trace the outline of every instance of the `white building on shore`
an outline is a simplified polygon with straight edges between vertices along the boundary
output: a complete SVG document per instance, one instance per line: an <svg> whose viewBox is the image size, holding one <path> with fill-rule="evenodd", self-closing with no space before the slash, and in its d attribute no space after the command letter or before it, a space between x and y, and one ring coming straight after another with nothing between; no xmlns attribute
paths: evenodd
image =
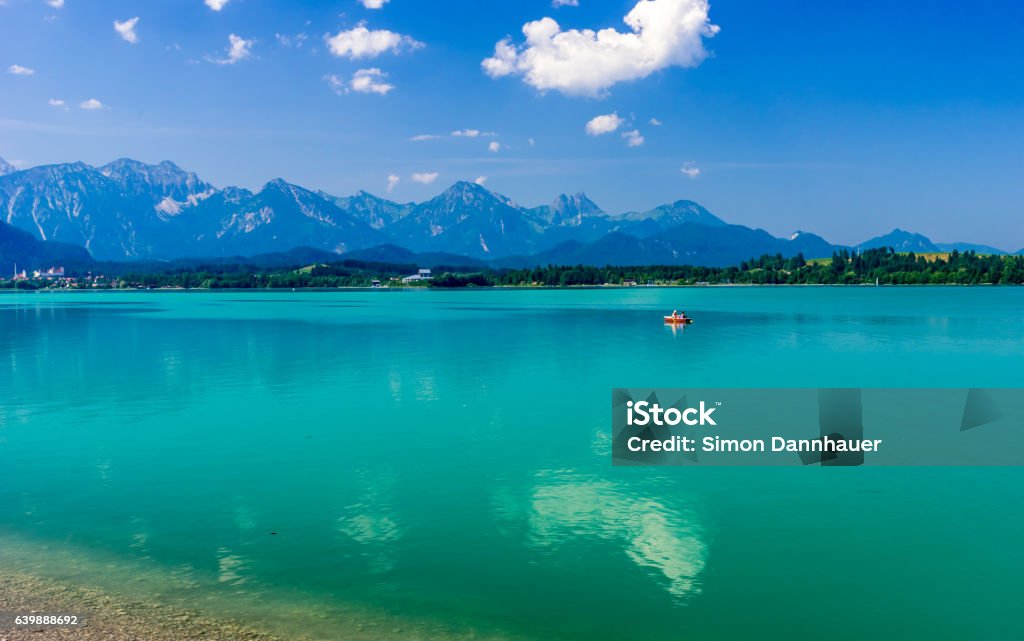
<svg viewBox="0 0 1024 641"><path fill-rule="evenodd" d="M428 281L432 279L432 273L430 269L419 269L417 274L404 277L402 279L403 284L407 284L422 281Z"/></svg>
<svg viewBox="0 0 1024 641"><path fill-rule="evenodd" d="M35 270L33 273L33 278L50 280L60 278L64 278L65 274L65 269L61 266L57 267L51 267L45 271Z"/></svg>

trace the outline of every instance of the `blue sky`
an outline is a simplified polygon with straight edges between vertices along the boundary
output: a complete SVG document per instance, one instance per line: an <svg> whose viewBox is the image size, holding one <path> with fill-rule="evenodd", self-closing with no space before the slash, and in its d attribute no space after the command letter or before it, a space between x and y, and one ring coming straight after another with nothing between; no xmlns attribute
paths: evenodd
<svg viewBox="0 0 1024 641"><path fill-rule="evenodd" d="M456 180L486 177L486 186L528 206L548 202L559 193L585 191L607 211L639 210L681 198L694 199L727 220L785 235L799 228L821 234L833 242L854 243L897 226L928 234L933 240L982 242L1013 250L1024 247L1024 4L1016 2L815 2L716 0L643 0L587 0L556 8L550 0L504 2L401 0L376 0L270 2L261 0L0 0L0 156L23 166L79 160L98 165L123 155L151 162L170 159L217 185L255 188L275 177L342 195L363 189L401 201L426 199ZM614 29L596 40L583 29ZM526 45L523 29L530 22L533 46ZM503 57L494 48L509 36Z"/></svg>

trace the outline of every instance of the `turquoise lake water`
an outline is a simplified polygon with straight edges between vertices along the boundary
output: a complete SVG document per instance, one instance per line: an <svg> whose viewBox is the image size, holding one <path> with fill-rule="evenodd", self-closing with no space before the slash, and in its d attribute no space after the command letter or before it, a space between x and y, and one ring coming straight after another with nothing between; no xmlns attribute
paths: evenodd
<svg viewBox="0 0 1024 641"><path fill-rule="evenodd" d="M5 294L0 300L0 565L246 620L298 638L722 639L1015 638L1024 579L1024 473L1019 469L943 468L612 468L609 450L612 387L1024 387L1024 288L639 288L560 291L413 291ZM696 324L673 332L659 318L676 307L696 317Z"/></svg>

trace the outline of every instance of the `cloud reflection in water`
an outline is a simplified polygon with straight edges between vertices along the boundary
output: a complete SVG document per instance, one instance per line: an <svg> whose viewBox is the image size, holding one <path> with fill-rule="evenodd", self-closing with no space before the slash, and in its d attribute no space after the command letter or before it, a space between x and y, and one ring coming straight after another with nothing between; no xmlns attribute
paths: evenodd
<svg viewBox="0 0 1024 641"><path fill-rule="evenodd" d="M553 547L568 543L575 538L595 537L624 544L626 555L640 567L657 570L667 582L666 589L676 599L700 594L699 576L704 568L707 555L707 545L702 539L702 531L691 510L668 507L659 501L641 496L632 491L619 488L614 482L570 473L540 473L531 500L528 518L531 543L536 546Z"/></svg>

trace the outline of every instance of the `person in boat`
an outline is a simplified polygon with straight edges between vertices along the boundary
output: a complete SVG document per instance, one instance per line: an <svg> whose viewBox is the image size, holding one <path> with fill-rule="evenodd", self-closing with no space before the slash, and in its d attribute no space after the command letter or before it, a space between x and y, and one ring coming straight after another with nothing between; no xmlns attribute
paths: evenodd
<svg viewBox="0 0 1024 641"><path fill-rule="evenodd" d="M674 319L682 319L686 318L686 316L685 311L680 314L677 310L673 310L672 317Z"/></svg>

